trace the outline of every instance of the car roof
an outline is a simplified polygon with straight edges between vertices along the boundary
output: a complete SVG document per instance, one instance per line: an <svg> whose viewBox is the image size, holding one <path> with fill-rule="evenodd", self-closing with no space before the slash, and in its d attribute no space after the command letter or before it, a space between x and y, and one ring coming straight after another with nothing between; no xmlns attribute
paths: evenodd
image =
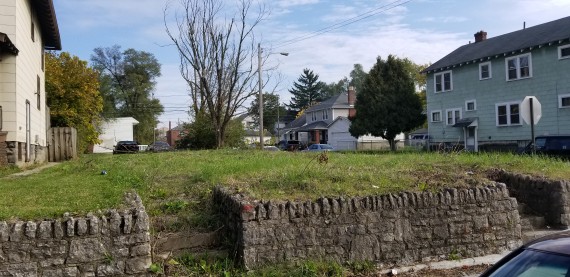
<svg viewBox="0 0 570 277"><path fill-rule="evenodd" d="M570 230L565 230L530 242L524 245L525 249L526 248L557 253L566 255L570 255Z"/></svg>

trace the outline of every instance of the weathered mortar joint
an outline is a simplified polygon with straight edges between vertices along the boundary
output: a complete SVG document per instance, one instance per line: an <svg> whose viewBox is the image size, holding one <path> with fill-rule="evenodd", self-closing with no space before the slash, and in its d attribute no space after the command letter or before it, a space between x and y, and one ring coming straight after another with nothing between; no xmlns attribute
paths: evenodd
<svg viewBox="0 0 570 277"><path fill-rule="evenodd" d="M449 188L436 192L411 192L361 197L322 197L313 201L251 201L240 195L234 196L221 186L215 189L214 196L222 212L226 215L228 236L235 244L233 251L239 262L249 269L263 264L310 259L330 259L340 262L363 260L375 261L386 264L410 264L424 259L439 260L447 257L452 249L462 249L466 256L472 256L499 252L503 249L511 249L522 242L516 201L508 196L505 184L490 183L486 186L466 189Z"/></svg>
<svg viewBox="0 0 570 277"><path fill-rule="evenodd" d="M0 276L13 276L13 274L24 276L138 276L144 275L151 263L151 251L148 216L138 196L133 197L135 207L120 211L113 210L95 215L91 213L84 217L73 217L66 213L62 219L35 221L20 221L10 222L0 221ZM4 257L2 253L9 253Z"/></svg>

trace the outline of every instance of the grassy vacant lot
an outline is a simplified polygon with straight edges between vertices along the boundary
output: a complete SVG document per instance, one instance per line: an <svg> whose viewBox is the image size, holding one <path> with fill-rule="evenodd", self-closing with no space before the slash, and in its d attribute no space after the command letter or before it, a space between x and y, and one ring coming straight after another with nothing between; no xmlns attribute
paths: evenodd
<svg viewBox="0 0 570 277"><path fill-rule="evenodd" d="M133 155L85 155L79 160L67 162L34 175L23 177L8 177L15 169L0 170L0 219L6 220L11 218L30 219L59 216L66 212L84 213L119 206L125 191L135 190L140 194L151 216L164 215L176 218L175 222L169 222L165 228L178 228L185 226L211 228L209 193L215 185L231 186L253 198L260 199L313 199L321 196L378 194L406 190L435 190L441 187L469 186L485 182L487 170L495 168L558 179L570 179L570 163L555 159L505 154L445 154L412 152L396 153L331 153L324 155L309 153L265 152L246 150L207 151L156 153L144 153ZM108 174L102 175L104 169Z"/></svg>

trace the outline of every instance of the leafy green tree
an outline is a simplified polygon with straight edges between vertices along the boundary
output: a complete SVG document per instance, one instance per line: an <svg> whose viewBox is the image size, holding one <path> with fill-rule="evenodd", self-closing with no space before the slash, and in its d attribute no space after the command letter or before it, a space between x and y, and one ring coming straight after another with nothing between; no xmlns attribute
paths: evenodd
<svg viewBox="0 0 570 277"><path fill-rule="evenodd" d="M323 82L318 81L319 74L314 74L312 70L308 69L304 69L303 72L296 82L294 82L293 87L289 91L293 96L290 102L289 107L295 110L300 110L305 109L318 102L325 100L322 91L324 84Z"/></svg>
<svg viewBox="0 0 570 277"><path fill-rule="evenodd" d="M362 91L357 93L355 106L356 114L349 129L350 134L356 137L368 134L381 137L388 140L392 151L396 151L395 138L399 133L408 132L421 125L425 120L420 99L414 88L414 81L406 67L405 61L390 54L385 61L378 56L376 63L370 71L363 84Z"/></svg>
<svg viewBox="0 0 570 277"><path fill-rule="evenodd" d="M80 153L87 151L89 145L97 143L99 134L96 128L100 122L99 116L103 106L103 101L99 91L99 84L97 71L89 67L86 61L81 60L67 52L57 53L48 51L45 57L46 69L46 90L47 104L50 108L51 126L58 127L73 127L77 129L78 137L78 149Z"/></svg>
<svg viewBox="0 0 570 277"><path fill-rule="evenodd" d="M263 97L264 103L263 112L264 110L263 123L264 129L272 129L275 125L278 120L278 116L282 118L287 115L287 111L285 107L279 104L279 94L265 93ZM257 126L259 126L259 97L257 94L255 98L251 103L250 107L248 107L248 114L254 118L255 124Z"/></svg>
<svg viewBox="0 0 570 277"><path fill-rule="evenodd" d="M92 64L100 73L101 91L104 101L104 112L103 116L106 118L125 117L133 117L140 123L134 126L134 137L140 143L147 144L153 142L154 130L158 122L158 117L163 111L163 107L158 99L153 98L153 93L156 83L155 79L161 75L161 66L153 54L146 52L133 49L128 49L124 51L120 51L120 46L116 45L111 47L94 49L94 53L91 57Z"/></svg>
<svg viewBox="0 0 570 277"><path fill-rule="evenodd" d="M214 126L211 121L211 116L202 113L195 116L194 121L190 123L182 124L185 131L180 140L177 141L176 148L181 149L191 149L195 150L204 149L212 149L217 147L216 131L214 130ZM236 120L231 120L225 133L226 137L223 139L226 143L226 147L243 147L244 143L245 131L240 121Z"/></svg>
<svg viewBox="0 0 570 277"><path fill-rule="evenodd" d="M353 70L350 73L350 81L349 86L354 86L357 93L361 90L365 79L366 79L367 75L367 74L364 70L361 64L354 64Z"/></svg>
<svg viewBox="0 0 570 277"><path fill-rule="evenodd" d="M347 89L349 82L348 78L344 77L344 78L340 80L337 82L333 82L326 84L323 85L322 91L322 95L324 99L327 99L331 97L347 91Z"/></svg>

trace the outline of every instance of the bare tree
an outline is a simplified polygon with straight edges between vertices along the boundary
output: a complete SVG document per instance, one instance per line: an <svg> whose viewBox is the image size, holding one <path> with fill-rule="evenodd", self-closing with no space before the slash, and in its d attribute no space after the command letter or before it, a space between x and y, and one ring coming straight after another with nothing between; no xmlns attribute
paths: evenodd
<svg viewBox="0 0 570 277"><path fill-rule="evenodd" d="M188 84L192 103L191 109L194 115L203 114L210 117L216 134L217 148L224 147L224 138L227 126L239 107L243 106L244 102L256 92L257 78L257 56L254 29L261 21L267 12L261 6L255 15L250 15L252 4L251 0L239 0L237 10L231 19L227 19L225 3L234 1L214 0L180 0L180 7L175 14L176 24L175 29L167 23L168 7L164 11L164 20L167 33L178 50L180 58L180 73Z"/></svg>

